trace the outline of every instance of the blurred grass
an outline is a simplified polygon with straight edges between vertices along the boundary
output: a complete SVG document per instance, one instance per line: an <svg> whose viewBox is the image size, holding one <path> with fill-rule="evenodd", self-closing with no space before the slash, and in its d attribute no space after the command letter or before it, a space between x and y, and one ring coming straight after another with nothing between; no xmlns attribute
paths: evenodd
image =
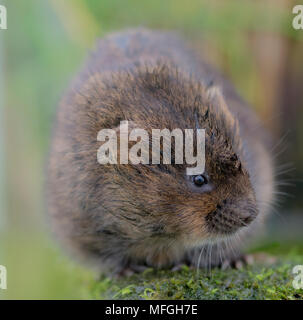
<svg viewBox="0 0 303 320"><path fill-rule="evenodd" d="M1 234L0 241L5 244L1 246L4 251L1 262L7 267L7 285L8 289L4 291L0 290L0 298L7 299L87 299L91 298L91 294L89 290L90 285L94 279L92 273L84 269L73 263L55 248L52 242L47 237L45 233L23 233L20 230L15 232L11 231L7 234Z"/></svg>
<svg viewBox="0 0 303 320"><path fill-rule="evenodd" d="M0 32L4 45L3 52L5 59L3 74L5 78L4 91L6 97L4 115L6 175L5 180L5 193L6 209L1 214L6 217L7 223L6 230L0 234L0 264L6 265L8 270L8 291L0 293L6 298L42 298L86 298L91 297L88 287L92 280L92 275L73 264L56 249L44 231L45 225L43 199L44 169L52 121L56 106L63 91L97 37L102 36L110 31L130 27L143 26L161 29L179 30L189 39L199 41L204 37L209 44L209 49L215 61L232 80L242 95L254 105L260 105L260 93L262 88L252 46L249 39L256 34L275 34L295 40L299 35L291 28L291 11L285 9L285 1L278 2L270 1L232 0L225 1L173 0L162 1L122 0L101 1L97 0L28 0L26 1L0 1L7 6L8 14L8 31Z"/></svg>

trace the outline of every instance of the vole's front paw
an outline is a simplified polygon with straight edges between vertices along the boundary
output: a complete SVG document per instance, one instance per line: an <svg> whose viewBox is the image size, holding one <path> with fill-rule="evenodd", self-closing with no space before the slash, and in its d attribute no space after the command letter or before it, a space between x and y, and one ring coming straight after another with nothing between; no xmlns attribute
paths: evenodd
<svg viewBox="0 0 303 320"><path fill-rule="evenodd" d="M185 263L179 263L175 265L171 268L171 271L176 272L174 271L179 271L183 269L185 267L190 269L194 269L194 266L184 262Z"/></svg>
<svg viewBox="0 0 303 320"><path fill-rule="evenodd" d="M123 277L129 277L133 275L134 274L144 272L147 268L148 270L148 266L142 265L132 264L128 266L123 268L116 273L115 272L114 277L118 278Z"/></svg>
<svg viewBox="0 0 303 320"><path fill-rule="evenodd" d="M276 262L277 261L276 257L270 255L265 253L259 252L261 253L245 254L233 259L228 260L224 260L220 266L222 270L224 270L229 268L240 269L246 266L258 263L266 265L270 265Z"/></svg>
<svg viewBox="0 0 303 320"><path fill-rule="evenodd" d="M240 269L242 269L244 266L251 265L254 263L254 259L252 255L248 254L249 255L242 255L236 258L230 259L224 259L220 266L222 270L225 270L229 268Z"/></svg>

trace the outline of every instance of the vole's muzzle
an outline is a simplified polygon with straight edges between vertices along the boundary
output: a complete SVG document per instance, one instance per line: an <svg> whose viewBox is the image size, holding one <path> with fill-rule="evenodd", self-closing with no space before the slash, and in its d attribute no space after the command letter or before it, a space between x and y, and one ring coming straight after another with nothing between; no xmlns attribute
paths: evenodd
<svg viewBox="0 0 303 320"><path fill-rule="evenodd" d="M235 233L239 228L247 226L256 218L258 211L254 200L248 200L239 202L235 202L231 200L223 200L222 203L218 204L216 210L208 214L206 217L207 226L210 233L215 234L223 234L223 235Z"/></svg>

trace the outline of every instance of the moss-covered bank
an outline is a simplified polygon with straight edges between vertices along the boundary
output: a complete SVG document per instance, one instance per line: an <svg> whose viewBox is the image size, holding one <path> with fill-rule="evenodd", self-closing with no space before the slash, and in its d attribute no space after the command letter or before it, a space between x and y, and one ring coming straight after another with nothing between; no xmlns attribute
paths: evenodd
<svg viewBox="0 0 303 320"><path fill-rule="evenodd" d="M260 249L276 256L276 262L270 265L261 262L257 262L252 265L243 268L239 270L231 269L226 270L214 269L210 271L202 270L192 270L185 266L178 271L168 271L166 270L156 271L152 269L148 269L141 274L137 274L132 276L118 279L110 279L104 276L101 277L100 281L92 283L91 288L92 297L99 299L303 299L303 289L297 290L293 288L292 282L295 276L292 272L293 267L298 264L303 264L303 248L290 246L283 248L277 245L271 245Z"/></svg>

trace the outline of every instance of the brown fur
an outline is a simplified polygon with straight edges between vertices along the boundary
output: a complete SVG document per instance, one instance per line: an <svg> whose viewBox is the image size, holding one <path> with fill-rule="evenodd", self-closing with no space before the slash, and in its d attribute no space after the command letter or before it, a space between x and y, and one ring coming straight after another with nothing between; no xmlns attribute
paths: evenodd
<svg viewBox="0 0 303 320"><path fill-rule="evenodd" d="M102 269L118 271L131 264L145 264L160 267L173 265L186 260L195 265L218 264L224 255L228 258L238 253L244 242L262 226L272 197L272 163L265 144L265 138L253 113L238 96L230 84L225 80L196 54L192 52L173 34L144 30L131 30L125 32L113 34L100 41L96 50L61 102L53 134L48 173L48 201L49 213L55 233L67 247L86 259L96 260ZM104 128L117 128L122 120L128 120L150 132L152 128L167 129L206 128L206 170L212 190L205 191L194 188L185 173L186 165L100 165L97 161L97 151L101 144L97 139L98 132ZM214 249L212 258L206 257L201 248L211 245Z"/></svg>

